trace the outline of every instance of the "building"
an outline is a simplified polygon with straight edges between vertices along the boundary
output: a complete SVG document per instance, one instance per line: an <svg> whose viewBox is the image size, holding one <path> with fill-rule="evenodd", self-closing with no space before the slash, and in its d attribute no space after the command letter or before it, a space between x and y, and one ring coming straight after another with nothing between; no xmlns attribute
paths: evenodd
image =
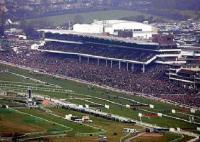
<svg viewBox="0 0 200 142"><path fill-rule="evenodd" d="M102 61L106 63L106 66L110 66L112 68L116 62L120 70L124 65L127 70L139 70L145 72L147 66L157 60L160 61L156 63L169 64L176 62L180 62L178 61L174 60L180 56L181 49L178 49L177 46L165 45L145 40L139 40L132 38L126 38L114 36L110 36L106 34L98 34L99 28L96 33L90 34L92 33L82 33L84 30L84 28L78 31L70 30L48 29L44 29L38 30L43 33L43 37L45 43L43 47L39 47L38 50L44 52L60 54L64 54L73 56L79 59L79 63L86 59L88 64L92 60L96 60L98 66ZM164 58L173 58L173 59L173 62L167 62L160 60ZM128 33L124 35L130 35L130 32L126 32ZM89 29L89 24L88 27L85 25Z"/></svg>
<svg viewBox="0 0 200 142"><path fill-rule="evenodd" d="M176 46L176 42L174 40L174 35L159 34L156 34L152 36L152 41L158 43L163 46L169 46L173 47Z"/></svg>
<svg viewBox="0 0 200 142"><path fill-rule="evenodd" d="M185 87L187 86L192 89L196 89L200 87L200 68L198 66L194 67L190 66L191 67L177 67L179 68L175 67L174 68L172 67L170 68L168 73L166 74L168 75L170 80L175 80L173 81L181 82Z"/></svg>
<svg viewBox="0 0 200 142"><path fill-rule="evenodd" d="M88 24L75 24L73 27L73 31L80 33L86 33L95 34L99 34L103 33L103 25Z"/></svg>
<svg viewBox="0 0 200 142"><path fill-rule="evenodd" d="M150 25L142 23L132 21L118 20L107 20L103 21L94 21L93 23L89 24L75 24L73 27L73 31L79 33L86 33L99 34L103 34L103 33L115 36L119 36L126 37L126 36L123 35L128 35L127 37L130 37L144 39L148 39L152 37L152 35L157 33L157 29Z"/></svg>

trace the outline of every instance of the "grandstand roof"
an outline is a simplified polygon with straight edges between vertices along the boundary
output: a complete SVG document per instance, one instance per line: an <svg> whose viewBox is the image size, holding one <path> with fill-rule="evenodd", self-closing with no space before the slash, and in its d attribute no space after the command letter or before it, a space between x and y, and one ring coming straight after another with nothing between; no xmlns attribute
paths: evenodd
<svg viewBox="0 0 200 142"><path fill-rule="evenodd" d="M157 43L145 40L134 40L131 38L125 38L110 36L100 34L96 34L82 33L77 32L70 30L66 30L50 29L40 29L37 31L41 32L50 33L59 34L68 35L68 34L72 35L83 36L97 38L101 39L110 40L118 41L128 43L134 43L144 45L144 44L147 45L158 45L159 47L159 44Z"/></svg>

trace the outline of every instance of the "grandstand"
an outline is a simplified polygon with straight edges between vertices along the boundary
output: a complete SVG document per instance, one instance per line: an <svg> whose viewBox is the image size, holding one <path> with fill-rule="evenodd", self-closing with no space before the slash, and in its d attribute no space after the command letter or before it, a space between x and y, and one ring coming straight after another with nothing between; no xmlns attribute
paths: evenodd
<svg viewBox="0 0 200 142"><path fill-rule="evenodd" d="M100 84L106 85L112 87L128 91L140 92L146 94L146 93L154 95L163 94L183 94L188 93L188 94L192 92L192 90L184 89L179 85L175 83L168 81L167 77L164 76L164 72L169 67L165 65L157 65L152 64L145 73L141 73L139 65L134 67L134 71L130 71L131 67L129 65L129 71L126 70L126 64L121 64L121 69L119 70L117 61L113 62L113 67L111 68L105 65L105 62L101 61L99 67L94 60L90 60L90 64L83 62L85 61L79 62L78 58L73 58L69 55L52 53L46 52L32 51L27 53L27 51L22 51L17 54L14 52L7 53L7 52L0 54L0 60L13 63L17 65L26 66L49 73L59 75L66 76ZM110 66L110 62L106 62L109 64Z"/></svg>
<svg viewBox="0 0 200 142"><path fill-rule="evenodd" d="M159 51L149 50L140 50L137 48L130 48L110 46L95 46L95 50L90 50L93 46L85 46L91 44L82 44L82 46L75 44L68 44L63 46L71 52L59 51L64 47L56 46L62 44L58 42L46 42L45 46L41 45L37 51L36 45L34 48L36 50L30 50L30 47L24 48L19 49L17 53L15 50L11 50L4 52L0 52L0 60L4 62L11 63L15 65L32 68L30 70L37 70L44 73L48 73L54 75L58 75L64 77L76 78L81 80L90 82L95 84L108 86L113 88L133 92L140 94L149 96L161 97L173 94L185 94L189 95L198 93L198 91L194 89L185 88L181 83L177 83L177 81L170 81L168 77L169 76L165 76L165 71L171 66L164 64L155 64L154 62L150 62L150 64L146 65L147 69L145 72L141 72L141 68L145 62L144 57L138 58L137 54L146 53L145 56L153 54L154 58L157 60ZM193 98L190 97L190 102L184 102L187 106L192 101L194 106L199 106L199 99ZM114 55L118 57L116 58L112 57L116 48L122 51L120 54ZM130 60L124 59L119 59L121 53L126 59L128 55L132 55L131 56ZM108 49L109 51L106 55L114 58L109 57L102 57ZM88 51L92 53L98 51L98 56L88 53ZM101 48L107 50L102 53L97 49ZM81 51L81 53L75 53L74 50ZM170 98L167 100L172 100L175 98ZM47 48L52 48L51 50L47 50ZM85 50L85 48L89 48L89 50ZM87 52L88 54L83 54L82 52L86 53ZM77 56L82 57L77 59ZM128 61L128 65L126 62L123 61ZM99 62L95 59L99 59ZM59 50L53 48L58 48ZM110 47L112 49L110 52ZM171 59L174 60L174 57ZM131 52L133 49L133 53Z"/></svg>
<svg viewBox="0 0 200 142"><path fill-rule="evenodd" d="M43 29L38 31L43 32L45 44L44 46L39 48L40 51L47 52L55 53L73 55L80 59L78 60L81 62L83 58L87 58L88 63L93 59L97 60L97 63L99 66L100 60L104 60L106 62L106 66L108 66L108 62L111 62L110 66L112 69L113 62L117 61L119 69L121 69L121 64L126 64L126 69L131 70L135 68L135 66L140 66L142 72L145 72L148 65L153 63L159 58L164 58L171 57L178 58L180 54L181 50L174 46L166 46L166 44L161 44L148 41L135 40L131 38L124 38L99 34L95 34L81 33L76 32L67 30L53 30ZM168 62L161 62L164 64L168 64ZM180 61L175 60L176 63Z"/></svg>
<svg viewBox="0 0 200 142"><path fill-rule="evenodd" d="M111 58L115 58L129 60L139 61L143 62L147 61L152 58L155 54L157 52L153 51L142 51L138 49L124 48L108 46L109 45L102 45L84 44L76 44L53 42L47 42L44 48L44 49L51 50L56 50L66 52L70 52L88 54L97 56L101 56Z"/></svg>
<svg viewBox="0 0 200 142"><path fill-rule="evenodd" d="M179 82L183 83L191 88L192 88L196 89L200 87L200 68L198 67L195 68L193 67L188 68L184 67L177 67L179 68L175 67L177 68L170 68L168 73L166 74L168 75L170 80L178 81Z"/></svg>
<svg viewBox="0 0 200 142"><path fill-rule="evenodd" d="M60 42L67 41L71 41L81 43L88 43L99 44L113 45L128 47L133 47L149 49L155 49L159 48L159 44L157 43L150 42L147 40L134 40L131 38L125 38L113 36L106 35L100 34L93 34L83 33L79 33L69 30L59 30L45 29L41 29L40 32L44 32L45 39L48 40L55 40L55 39ZM145 48L144 46L145 44Z"/></svg>
<svg viewBox="0 0 200 142"><path fill-rule="evenodd" d="M8 52L0 53L0 59L3 61L10 62L17 65L25 66L48 73L65 77L78 78L78 79L94 83L99 85L103 85L111 87L144 95L149 95L158 97L162 97L166 94L180 94L182 95L195 94L199 91L192 89L188 86L184 88L184 82L183 84L176 81L169 80L169 75L165 75L166 70L174 64L187 64L184 55L182 58L182 49L170 46L163 46L157 43L136 41L129 38L124 38L94 34L84 34L66 30L41 30L44 34L44 42L37 45L35 44L31 48L21 49L17 54L14 50ZM195 103L193 104L197 105L199 104Z"/></svg>

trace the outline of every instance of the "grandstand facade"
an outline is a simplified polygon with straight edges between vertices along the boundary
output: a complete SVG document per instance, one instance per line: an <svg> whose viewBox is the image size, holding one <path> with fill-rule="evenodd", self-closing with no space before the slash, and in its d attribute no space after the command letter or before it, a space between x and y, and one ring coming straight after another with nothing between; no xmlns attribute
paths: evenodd
<svg viewBox="0 0 200 142"><path fill-rule="evenodd" d="M134 40L130 38L123 38L103 35L99 34L95 34L79 33L73 31L65 30L52 30L45 29L41 30L44 36L45 46L39 48L40 51L52 53L71 55L76 56L80 62L84 59L86 59L88 64L92 60L96 60L96 63L99 65L101 61L104 61L107 66L113 67L113 64L118 64L118 68L121 69L122 66L125 66L127 70L134 70L135 68L139 68L143 73L149 65L155 62L164 64L181 63L178 59L180 55L181 50L176 47L176 45L171 45L167 46L166 44L160 44L155 42L143 41ZM165 62L158 59L170 58L173 57L173 62Z"/></svg>
<svg viewBox="0 0 200 142"><path fill-rule="evenodd" d="M192 89L196 89L200 87L200 67L198 66L194 67L181 67L175 68L171 67L169 70L168 75L170 80L172 80L183 83L185 85L183 86L188 86Z"/></svg>

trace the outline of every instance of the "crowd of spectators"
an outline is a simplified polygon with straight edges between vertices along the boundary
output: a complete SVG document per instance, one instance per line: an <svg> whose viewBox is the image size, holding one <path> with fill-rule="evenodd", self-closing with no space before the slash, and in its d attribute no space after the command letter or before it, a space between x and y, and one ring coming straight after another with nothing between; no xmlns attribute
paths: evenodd
<svg viewBox="0 0 200 142"><path fill-rule="evenodd" d="M49 53L45 53L37 51L25 50L21 50L23 51L17 53L13 51L5 52L0 52L0 60L6 61L12 63L29 67L44 71L48 73L59 75L66 76L88 81L96 84L109 86L111 87L134 92L142 93L145 95L151 95L155 97L159 97L175 101L189 105L200 106L200 98L195 96L196 92L195 90L183 87L182 85L177 82L171 81L165 76L165 71L167 68L167 66L161 65L156 65L149 66L147 71L144 73L136 71L136 72L127 71L125 68L119 69L113 65L113 68L107 67L101 64L99 66L95 63L90 62L90 64L79 62L77 58L72 58L66 55L55 54Z"/></svg>
<svg viewBox="0 0 200 142"><path fill-rule="evenodd" d="M148 51L136 49L124 48L115 47L111 47L107 45L98 45L80 44L68 44L53 42L49 42L43 47L41 47L41 49L50 50L55 50L60 51L77 53L88 54L93 55L106 57L113 58L123 59L139 61L144 62L148 61L150 59L156 55L156 53L152 51Z"/></svg>
<svg viewBox="0 0 200 142"><path fill-rule="evenodd" d="M200 106L199 102L200 104L200 96L196 94L184 95L179 95L175 94L177 95L161 95L160 98L164 99L171 100L180 104L187 104L189 106L197 106L199 107Z"/></svg>

